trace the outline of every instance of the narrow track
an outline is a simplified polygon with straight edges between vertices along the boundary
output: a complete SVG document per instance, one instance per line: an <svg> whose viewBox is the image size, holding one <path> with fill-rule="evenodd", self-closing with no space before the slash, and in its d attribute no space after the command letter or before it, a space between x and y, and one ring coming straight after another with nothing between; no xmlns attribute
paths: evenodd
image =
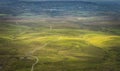
<svg viewBox="0 0 120 71"><path fill-rule="evenodd" d="M38 65L39 59L37 56L31 55L38 50L40 50L40 49L45 47L45 45L46 47L48 43L47 43L42 46L36 49L32 50L28 56L29 56L35 59L36 61L33 63L30 71L34 71L34 68L37 63Z"/></svg>
<svg viewBox="0 0 120 71"><path fill-rule="evenodd" d="M45 43L43 46L42 46L35 49L31 51L28 55L29 56L37 60L32 64L31 71L35 71L34 70L35 65L39 62L39 58L38 57L33 55L34 53L35 52L41 49L42 48L46 47L50 42ZM56 40L52 42L54 42L59 40L59 38Z"/></svg>
<svg viewBox="0 0 120 71"><path fill-rule="evenodd" d="M34 70L35 65L39 62L39 58L36 56L30 56L36 59L35 63L32 64L31 71L35 71Z"/></svg>

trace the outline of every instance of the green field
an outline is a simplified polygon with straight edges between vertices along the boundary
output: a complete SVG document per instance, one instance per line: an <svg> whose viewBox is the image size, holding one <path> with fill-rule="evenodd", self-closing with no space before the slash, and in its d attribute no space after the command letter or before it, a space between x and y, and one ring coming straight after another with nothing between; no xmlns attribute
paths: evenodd
<svg viewBox="0 0 120 71"><path fill-rule="evenodd" d="M120 31L119 27L111 25L89 25L79 24L74 22L74 23L65 22L60 24L60 22L58 23L54 22L54 23L49 22L31 23L26 23L20 22L17 24L14 22L3 22L1 23L0 24L0 71L31 71L32 64L33 65L36 61L35 56L39 59L38 63L36 63L34 67L34 71L120 71ZM50 25L52 25L52 28L50 28Z"/></svg>

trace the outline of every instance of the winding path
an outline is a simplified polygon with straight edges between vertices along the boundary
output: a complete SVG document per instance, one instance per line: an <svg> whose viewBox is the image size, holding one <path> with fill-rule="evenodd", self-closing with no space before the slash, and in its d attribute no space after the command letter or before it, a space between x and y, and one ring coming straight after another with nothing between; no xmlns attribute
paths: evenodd
<svg viewBox="0 0 120 71"><path fill-rule="evenodd" d="M46 43L42 46L35 49L31 51L30 52L28 55L29 56L36 59L36 61L32 64L31 71L35 71L34 70L35 65L39 62L39 58L37 56L31 55L38 50L40 50L42 48L46 47L50 42L48 42ZM57 40L51 42L53 42L58 41L60 39L58 38Z"/></svg>
<svg viewBox="0 0 120 71"><path fill-rule="evenodd" d="M34 69L35 65L39 62L39 58L37 56L31 55L38 50L40 50L40 49L45 47L45 45L46 47L49 42L45 44L41 47L35 49L30 52L29 56L37 60L33 63L30 71L34 71Z"/></svg>
<svg viewBox="0 0 120 71"><path fill-rule="evenodd" d="M41 50L40 49L45 47L51 42L48 42L46 43L42 46L35 49L31 51L25 55L27 57L31 57L35 59L36 61L33 63L30 71L34 71L34 69L35 65L39 62L39 58L38 57L33 55L35 51L36 53L37 50ZM16 25L20 25L19 24L16 20ZM50 26L50 30L52 30L52 26ZM17 31L21 32L21 30L19 30ZM15 35L15 37L16 37L16 36Z"/></svg>
<svg viewBox="0 0 120 71"><path fill-rule="evenodd" d="M39 62L39 58L36 56L30 56L36 59L35 63L32 64L31 71L35 71L34 70L35 65Z"/></svg>

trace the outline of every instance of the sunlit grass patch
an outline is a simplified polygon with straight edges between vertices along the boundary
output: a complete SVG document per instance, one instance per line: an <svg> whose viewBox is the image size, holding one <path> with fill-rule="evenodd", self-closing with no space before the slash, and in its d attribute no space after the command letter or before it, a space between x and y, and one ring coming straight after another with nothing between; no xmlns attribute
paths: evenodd
<svg viewBox="0 0 120 71"><path fill-rule="evenodd" d="M88 36L84 36L84 39L89 43L95 46L100 47L108 47L108 45L104 43L106 42L113 41L111 39L119 37L120 36L110 35L90 35ZM114 42L116 42L115 40Z"/></svg>
<svg viewBox="0 0 120 71"><path fill-rule="evenodd" d="M104 51L103 50L88 44L86 41L79 37L72 37L62 36L58 36L60 37L56 37L52 38L52 37L46 39L46 40L49 39L49 43L43 48L35 52L35 55L39 56L40 54L40 58L44 58L44 60L46 59L50 61L60 61L66 59L67 61L74 60L72 61L77 60L86 61L94 59L96 57L99 61L99 59L103 58L104 54Z"/></svg>
<svg viewBox="0 0 120 71"><path fill-rule="evenodd" d="M120 36L115 36L111 37L112 38L108 41L104 42L105 45L106 43L107 47L119 47L120 43Z"/></svg>

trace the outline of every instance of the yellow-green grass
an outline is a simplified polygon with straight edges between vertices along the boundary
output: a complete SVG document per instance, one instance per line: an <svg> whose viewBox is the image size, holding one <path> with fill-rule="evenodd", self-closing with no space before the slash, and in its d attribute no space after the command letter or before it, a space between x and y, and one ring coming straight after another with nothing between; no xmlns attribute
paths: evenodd
<svg viewBox="0 0 120 71"><path fill-rule="evenodd" d="M1 35L1 47L0 51L7 52L3 55L7 55L10 54L14 56L15 55L23 55L23 56L28 53L35 49L37 50L32 54L39 58L39 63L36 65L35 70L36 71L97 71L106 71L106 69L111 70L110 68L112 68L117 70L115 71L119 71L119 67L118 69L116 63L115 59L117 58L115 51L111 51L111 53L110 54L108 49L111 49L111 47L119 47L120 41L120 35L108 34L104 32L99 32L87 30L73 29L52 29L54 30L44 29L46 30L38 31L31 31L20 34L16 32L18 34L13 35L13 33L9 36L11 37ZM11 60L15 60L14 61L9 63L12 65L8 70L11 69L17 71L30 71L30 68L35 59L30 59L24 58L26 59L20 59L21 56L17 56L19 57ZM3 48L5 47L10 47L9 49ZM10 49L11 52L7 53ZM47 43L47 44L45 47L44 45ZM112 63L109 61L113 61L113 63ZM9 42L9 44L7 43L5 42ZM17 52L17 53L15 52L16 50ZM8 71L6 70L4 70L4 71ZM3 44L4 42L4 46Z"/></svg>

